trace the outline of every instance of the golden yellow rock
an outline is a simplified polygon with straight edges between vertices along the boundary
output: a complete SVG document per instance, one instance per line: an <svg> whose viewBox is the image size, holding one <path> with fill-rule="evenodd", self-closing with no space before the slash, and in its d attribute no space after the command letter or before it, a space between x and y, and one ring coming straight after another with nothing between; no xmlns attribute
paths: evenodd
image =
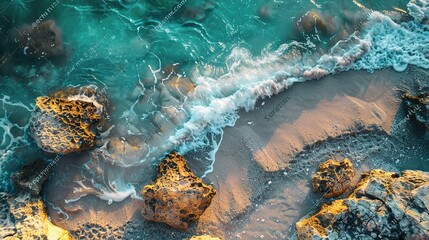
<svg viewBox="0 0 429 240"><path fill-rule="evenodd" d="M164 159L159 166L158 178L154 183L145 186L142 191L145 200L142 212L144 219L157 222L162 222L181 230L187 229L189 223L199 218L210 204L212 199L217 192L214 188L203 183L188 167L185 158L174 151Z"/></svg>
<svg viewBox="0 0 429 240"><path fill-rule="evenodd" d="M14 233L3 237L7 240L24 239L37 239L60 240L70 240L74 238L65 230L52 224L49 220L47 213L46 213L44 204L41 198L32 196L29 194L22 194L17 196L8 198L8 206L1 206L9 208L8 214L13 215Z"/></svg>
<svg viewBox="0 0 429 240"><path fill-rule="evenodd" d="M332 203L323 205L319 211L312 216L300 220L296 225L298 239L429 239L429 216L427 213L429 209L429 173L425 172L408 170L401 173L390 172L386 172L382 170L373 170L362 175L362 179L353 192L348 198L333 201Z"/></svg>
<svg viewBox="0 0 429 240"><path fill-rule="evenodd" d="M39 147L48 152L60 154L66 154L90 149L95 146L96 126L101 122L102 118L98 108L91 102L79 100L70 100L63 98L54 98L45 96L43 97L38 97L36 101L36 108L32 115L30 122L30 127L32 135Z"/></svg>
<svg viewBox="0 0 429 240"><path fill-rule="evenodd" d="M328 205L322 205L321 210L316 214L306 219L304 219L296 223L297 232L299 239L309 239L308 236L312 236L317 235L323 238L328 236L328 229L332 229L334 224L336 220L335 216L339 215L347 211L347 206L341 201L335 201Z"/></svg>
<svg viewBox="0 0 429 240"><path fill-rule="evenodd" d="M346 158L342 161L337 161L330 159L320 164L317 172L313 175L312 179L312 183L313 189L317 192L324 194L323 197L328 198L335 197L340 195L344 193L351 186L353 179L355 175L353 165L350 160Z"/></svg>

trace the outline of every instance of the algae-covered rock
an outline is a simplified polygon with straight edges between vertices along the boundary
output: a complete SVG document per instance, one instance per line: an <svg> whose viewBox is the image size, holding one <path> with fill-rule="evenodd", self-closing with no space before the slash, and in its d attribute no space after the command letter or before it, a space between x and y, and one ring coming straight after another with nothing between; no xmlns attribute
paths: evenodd
<svg viewBox="0 0 429 240"><path fill-rule="evenodd" d="M298 239L417 239L429 239L429 173L418 171L404 171L400 174L392 172L387 172L380 170L373 170L368 173L362 175L362 179L355 190L348 198L334 201L330 204L326 204L322 206L319 212L310 217L301 220L296 224Z"/></svg>
<svg viewBox="0 0 429 240"><path fill-rule="evenodd" d="M92 149L95 145L95 140L97 133L97 128L102 121L104 114L105 106L101 103L97 101L96 95L87 95L86 88L81 88L74 94L70 94L75 91L61 91L50 96L46 96L38 97L36 101L36 107L30 119L30 129L33 137L40 148L47 152L59 154L67 154Z"/></svg>
<svg viewBox="0 0 429 240"><path fill-rule="evenodd" d="M321 13L314 11L309 11L306 13L297 21L296 26L297 30L304 33L309 34L318 33L327 34L331 34L335 33L337 29L337 25L335 21L333 16L327 15L321 15Z"/></svg>
<svg viewBox="0 0 429 240"><path fill-rule="evenodd" d="M199 218L210 204L216 192L214 188L203 183L189 168L184 157L175 152L173 152L164 159L159 166L159 171L157 180L151 184L144 187L142 191L144 198L144 205L142 211L143 216L146 220L165 223L175 228L182 230L187 229L189 223Z"/></svg>
<svg viewBox="0 0 429 240"><path fill-rule="evenodd" d="M319 165L318 171L313 175L312 181L313 189L317 192L322 193L324 198L329 198L338 196L342 194L351 186L354 176L354 170L353 165L350 160L346 158L342 161L337 161L330 159L326 161Z"/></svg>

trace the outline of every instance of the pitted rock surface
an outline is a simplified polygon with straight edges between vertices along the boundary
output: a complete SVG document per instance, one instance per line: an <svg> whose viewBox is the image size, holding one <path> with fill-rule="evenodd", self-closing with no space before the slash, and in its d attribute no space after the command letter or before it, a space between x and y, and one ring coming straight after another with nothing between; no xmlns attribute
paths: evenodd
<svg viewBox="0 0 429 240"><path fill-rule="evenodd" d="M392 172L387 172L380 170L373 170L368 173L362 175L362 179L355 190L348 198L334 201L330 204L323 205L318 213L308 218L300 220L296 225L298 237L300 239L421 239L429 239L429 173L418 171L404 171L400 174Z"/></svg>
<svg viewBox="0 0 429 240"><path fill-rule="evenodd" d="M31 134L40 148L47 152L59 154L66 154L78 152L91 149L95 146L95 140L97 133L97 127L102 121L104 107L96 101L87 96L83 97L79 94L75 95L67 95L62 91L49 96L38 97L36 101L36 107L30 119L30 124Z"/></svg>
<svg viewBox="0 0 429 240"><path fill-rule="evenodd" d="M1 203L3 211L6 215L8 220L8 224L0 224L0 236L6 240L31 239L63 240L71 240L72 238L70 234L65 230L52 224L49 220L43 201L40 197L21 192L16 196L9 195L5 193L0 193L1 197ZM2 200L6 198L6 202Z"/></svg>
<svg viewBox="0 0 429 240"><path fill-rule="evenodd" d="M142 191L145 200L142 212L144 219L152 221L165 223L175 228L182 230L187 229L189 223L199 218L210 204L217 191L212 186L208 186L191 171L188 167L185 158L177 153L173 152L164 159L159 166L158 179L151 184L144 187Z"/></svg>
<svg viewBox="0 0 429 240"><path fill-rule="evenodd" d="M312 183L313 189L317 192L321 193L326 198L336 197L344 193L351 186L353 179L355 175L353 165L350 160L347 158L340 162L330 159L320 164L317 172L313 175L312 179Z"/></svg>

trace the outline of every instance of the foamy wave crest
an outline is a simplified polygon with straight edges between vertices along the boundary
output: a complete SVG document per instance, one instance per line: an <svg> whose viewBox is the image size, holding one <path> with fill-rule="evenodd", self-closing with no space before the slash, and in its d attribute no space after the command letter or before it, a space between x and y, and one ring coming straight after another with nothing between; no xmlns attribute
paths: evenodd
<svg viewBox="0 0 429 240"><path fill-rule="evenodd" d="M411 0L407 5L408 12L414 19L416 23L423 23L429 21L429 1L425 0Z"/></svg>

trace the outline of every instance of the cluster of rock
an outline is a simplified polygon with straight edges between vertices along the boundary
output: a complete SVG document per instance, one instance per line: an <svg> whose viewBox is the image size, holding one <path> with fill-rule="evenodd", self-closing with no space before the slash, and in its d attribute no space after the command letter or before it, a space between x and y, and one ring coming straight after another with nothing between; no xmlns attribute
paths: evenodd
<svg viewBox="0 0 429 240"><path fill-rule="evenodd" d="M144 205L141 213L146 220L165 223L175 228L182 230L187 229L189 223L198 219L209 205L217 191L211 186L206 185L203 181L196 176L188 166L184 157L174 152L165 157L159 166L159 171L157 180L151 184L145 186L141 192L144 198Z"/></svg>
<svg viewBox="0 0 429 240"><path fill-rule="evenodd" d="M429 239L429 173L418 171L404 171L400 174L393 172L387 172L380 170L374 170L363 174L361 180L348 198L336 200L328 204L323 205L319 211L312 216L301 220L296 224L297 233L299 239Z"/></svg>

